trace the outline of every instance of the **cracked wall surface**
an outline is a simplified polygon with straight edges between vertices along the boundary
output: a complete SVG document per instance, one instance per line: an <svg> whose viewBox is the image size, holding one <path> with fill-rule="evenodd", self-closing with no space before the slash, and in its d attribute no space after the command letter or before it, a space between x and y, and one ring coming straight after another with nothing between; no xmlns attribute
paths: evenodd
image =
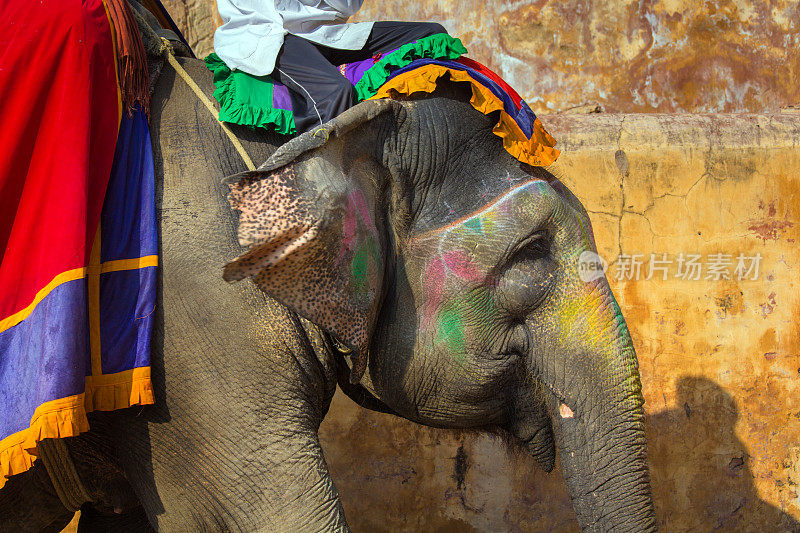
<svg viewBox="0 0 800 533"><path fill-rule="evenodd" d="M515 1L455 0L365 0L361 11L351 20L415 20L440 22L467 45L471 57L489 66L516 88L536 112L554 112L599 103L609 112L765 112L800 103L800 53L800 2L794 0L668 0L656 2L636 0L519 0ZM214 0L165 0L166 5L201 58L212 50L212 32L218 23Z"/></svg>
<svg viewBox="0 0 800 533"><path fill-rule="evenodd" d="M366 0L357 20L400 19L441 21L450 32L463 39L472 56L496 71L517 89L536 112L552 112L599 102L608 112L763 112L800 102L800 54L791 52L800 46L800 10L797 0L667 0L658 2L635 0L540 0L502 1L466 0L424 0L412 3L402 0Z"/></svg>
<svg viewBox="0 0 800 533"><path fill-rule="evenodd" d="M609 277L630 328L640 362L648 416L648 439L656 507L664 530L675 531L795 531L800 530L797 475L800 440L800 278L800 200L800 113L769 115L639 115L548 117L547 124L560 134L564 156L553 168L591 211L601 253L609 262ZM678 255L701 255L699 279L686 279L677 272ZM735 274L737 256L761 257L758 272ZM713 259L729 257L729 280L712 269ZM666 270L648 271L652 256L673 261ZM641 254L641 279L631 275L631 256ZM608 182L608 190L592 187L595 181Z"/></svg>

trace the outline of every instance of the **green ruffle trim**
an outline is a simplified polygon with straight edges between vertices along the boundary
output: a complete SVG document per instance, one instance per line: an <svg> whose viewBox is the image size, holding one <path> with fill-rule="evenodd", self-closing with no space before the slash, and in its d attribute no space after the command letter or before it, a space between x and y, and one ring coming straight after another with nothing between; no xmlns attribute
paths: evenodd
<svg viewBox="0 0 800 533"><path fill-rule="evenodd" d="M274 80L269 76L254 76L241 71L232 71L214 52L205 57L205 64L213 74L215 89L213 95L220 105L219 120L255 128L273 129L283 135L297 133L291 110L277 109L273 108L273 94ZM455 59L468 52L461 41L445 33L441 33L419 39L415 42L404 45L394 52L385 56L366 71L355 87L357 102L373 97L395 70L406 66L414 60L425 58L438 59Z"/></svg>
<svg viewBox="0 0 800 533"><path fill-rule="evenodd" d="M232 71L214 52L205 57L205 64L213 74L215 89L213 95L220 105L219 117L220 121L244 125L254 129L259 128L273 129L277 132L284 135L297 133L292 111L274 108L272 104L274 80L269 76L255 76L239 71Z"/></svg>
<svg viewBox="0 0 800 533"><path fill-rule="evenodd" d="M436 59L456 59L467 52L461 40L444 33L441 33L422 38L415 42L404 45L394 52L385 56L365 72L355 87L356 94L359 101L368 99L376 94L380 86L384 84L393 71L406 66L414 60L425 58Z"/></svg>

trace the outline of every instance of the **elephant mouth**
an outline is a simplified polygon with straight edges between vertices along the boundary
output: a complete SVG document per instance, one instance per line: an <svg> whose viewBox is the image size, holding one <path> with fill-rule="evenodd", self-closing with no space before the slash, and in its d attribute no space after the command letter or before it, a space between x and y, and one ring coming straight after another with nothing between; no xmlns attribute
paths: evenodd
<svg viewBox="0 0 800 533"><path fill-rule="evenodd" d="M517 435L516 440L527 453L533 457L536 462L545 472L549 473L553 471L555 465L556 449L553 430L548 419L543 421L538 427L531 426L524 436Z"/></svg>

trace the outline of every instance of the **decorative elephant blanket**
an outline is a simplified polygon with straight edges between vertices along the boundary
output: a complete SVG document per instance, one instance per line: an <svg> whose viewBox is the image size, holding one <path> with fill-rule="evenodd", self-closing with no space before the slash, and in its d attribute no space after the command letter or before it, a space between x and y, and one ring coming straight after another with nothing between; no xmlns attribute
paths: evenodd
<svg viewBox="0 0 800 533"><path fill-rule="evenodd" d="M0 282L0 489L8 477L31 468L41 439L73 436L88 430L87 412L154 403L149 364L150 339L156 294L157 241L153 163L147 119L147 74L143 48L127 5L121 0L85 0L81 2L10 0L0 6L0 103L0 144Z"/></svg>
<svg viewBox="0 0 800 533"><path fill-rule="evenodd" d="M499 110L499 119L493 130L503 141L504 148L521 162L536 166L546 166L555 161L560 152L554 148L555 140L545 130L540 121L518 93L496 74L480 63L462 56L467 52L460 40L443 33L423 38L394 50L363 61L340 65L339 70L354 86L358 101L422 92L432 93L441 79L470 83L472 91L471 105L485 115ZM212 53L204 61L213 73L216 88L214 95L220 104L219 120L254 127L271 128L282 134L296 133L288 89L268 76L257 77L240 71L231 71L219 57Z"/></svg>

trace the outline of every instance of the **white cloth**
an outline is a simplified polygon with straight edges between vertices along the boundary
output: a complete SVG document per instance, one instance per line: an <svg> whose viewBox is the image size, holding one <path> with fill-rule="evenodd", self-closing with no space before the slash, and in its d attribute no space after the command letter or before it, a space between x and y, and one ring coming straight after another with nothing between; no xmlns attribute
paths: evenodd
<svg viewBox="0 0 800 533"><path fill-rule="evenodd" d="M218 10L224 22L214 33L214 46L216 54L232 69L236 69L258 76L269 74L273 71L276 58L283 43L285 33L289 33L332 48L356 50L364 46L373 26L373 22L346 23L347 19L358 11L364 0L217 0Z"/></svg>

